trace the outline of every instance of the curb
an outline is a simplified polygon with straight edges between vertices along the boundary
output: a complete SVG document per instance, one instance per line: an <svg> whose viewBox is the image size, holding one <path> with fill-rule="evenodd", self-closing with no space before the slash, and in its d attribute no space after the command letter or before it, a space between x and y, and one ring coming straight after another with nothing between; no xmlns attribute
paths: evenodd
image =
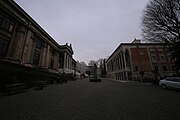
<svg viewBox="0 0 180 120"><path fill-rule="evenodd" d="M153 83L142 83L138 81L134 81L124 80L118 80L108 79L104 79L102 80L107 80L116 82L125 83L135 83L147 85L153 85Z"/></svg>

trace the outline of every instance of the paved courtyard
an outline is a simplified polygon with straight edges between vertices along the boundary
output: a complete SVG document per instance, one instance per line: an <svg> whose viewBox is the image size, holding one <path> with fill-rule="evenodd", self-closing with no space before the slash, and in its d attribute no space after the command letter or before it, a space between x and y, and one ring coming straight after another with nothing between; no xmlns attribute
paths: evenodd
<svg viewBox="0 0 180 120"><path fill-rule="evenodd" d="M80 80L76 81L69 81L68 83L57 85L51 85L43 90L29 90L29 92L7 96L0 97L0 120L180 120L180 92L172 90L164 90L156 86L150 84L132 83L124 83L116 82L108 80L104 80L101 82L90 82L87 80Z"/></svg>

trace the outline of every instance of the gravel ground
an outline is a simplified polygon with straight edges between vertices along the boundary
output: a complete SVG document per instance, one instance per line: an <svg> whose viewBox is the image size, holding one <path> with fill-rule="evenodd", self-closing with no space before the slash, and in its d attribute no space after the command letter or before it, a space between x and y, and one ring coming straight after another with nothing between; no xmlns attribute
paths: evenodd
<svg viewBox="0 0 180 120"><path fill-rule="evenodd" d="M108 80L104 80L101 82L90 82L87 80L79 80L77 81L70 81L65 84L55 85L51 85L43 90L29 90L29 92L26 92L9 96L0 97L0 120L180 120L180 92L172 90L165 90L151 84L145 84L125 82L121 83Z"/></svg>

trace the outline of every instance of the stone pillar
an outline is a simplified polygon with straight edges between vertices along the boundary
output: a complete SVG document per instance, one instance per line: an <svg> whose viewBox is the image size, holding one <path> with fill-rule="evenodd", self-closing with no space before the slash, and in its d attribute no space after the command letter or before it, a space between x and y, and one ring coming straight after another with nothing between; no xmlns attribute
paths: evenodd
<svg viewBox="0 0 180 120"><path fill-rule="evenodd" d="M121 52L121 56L122 60L121 58L122 62L122 70L126 69L125 68L125 64L123 52Z"/></svg>
<svg viewBox="0 0 180 120"><path fill-rule="evenodd" d="M71 71L71 56L69 56L69 68Z"/></svg>
<svg viewBox="0 0 180 120"><path fill-rule="evenodd" d="M59 53L57 51L55 58L55 69L58 70L59 66Z"/></svg>
<svg viewBox="0 0 180 120"><path fill-rule="evenodd" d="M121 52L119 56L120 56L120 71L122 71L122 59Z"/></svg>
<svg viewBox="0 0 180 120"><path fill-rule="evenodd" d="M69 55L67 55L67 67L69 70Z"/></svg>
<svg viewBox="0 0 180 120"><path fill-rule="evenodd" d="M118 53L118 69L120 72L120 55Z"/></svg>
<svg viewBox="0 0 180 120"><path fill-rule="evenodd" d="M34 54L35 49L36 41L34 34L32 34L31 37L32 43L30 55L29 61L32 65L33 64Z"/></svg>
<svg viewBox="0 0 180 120"><path fill-rule="evenodd" d="M70 61L70 69L73 70L73 61L71 56Z"/></svg>
<svg viewBox="0 0 180 120"><path fill-rule="evenodd" d="M69 69L69 57L67 53L66 56L66 68Z"/></svg>
<svg viewBox="0 0 180 120"><path fill-rule="evenodd" d="M51 46L47 45L46 53L46 57L45 66L47 68L49 68L50 64L49 61L50 63L50 47Z"/></svg>
<svg viewBox="0 0 180 120"><path fill-rule="evenodd" d="M57 70L58 70L58 67L59 55L56 51L55 54L54 59L54 63L53 68Z"/></svg>
<svg viewBox="0 0 180 120"><path fill-rule="evenodd" d="M22 61L25 63L29 63L30 61L29 62L31 55L31 49L33 45L33 41L31 37L32 36L32 32L29 30L28 29L26 37L24 42L25 42L23 51L22 52Z"/></svg>
<svg viewBox="0 0 180 120"><path fill-rule="evenodd" d="M13 58L16 59L21 59L22 52L24 43L24 39L26 31L27 28L25 26L19 25L18 27L17 25L16 33L15 31L11 46L10 51L7 52L10 52Z"/></svg>
<svg viewBox="0 0 180 120"><path fill-rule="evenodd" d="M68 69L70 69L70 56L68 54Z"/></svg>
<svg viewBox="0 0 180 120"><path fill-rule="evenodd" d="M48 44L46 43L44 43L44 45L42 49L42 51L41 64L39 64L43 67L47 66L46 65L47 54Z"/></svg>
<svg viewBox="0 0 180 120"><path fill-rule="evenodd" d="M126 64L125 53L126 52L123 52L123 57L124 65L125 71L127 66Z"/></svg>
<svg viewBox="0 0 180 120"><path fill-rule="evenodd" d="M116 71L118 71L118 56L116 56Z"/></svg>
<svg viewBox="0 0 180 120"><path fill-rule="evenodd" d="M68 54L68 69L70 69L70 56Z"/></svg>
<svg viewBox="0 0 180 120"><path fill-rule="evenodd" d="M68 54L64 53L64 60L63 71L64 74L66 67L66 62L67 64L66 59L66 55Z"/></svg>
<svg viewBox="0 0 180 120"><path fill-rule="evenodd" d="M125 56L125 52L121 53L123 54L124 68L124 80L127 80L127 71L126 73L127 68Z"/></svg>
<svg viewBox="0 0 180 120"><path fill-rule="evenodd" d="M113 60L111 60L111 71L112 73L114 68L113 67Z"/></svg>

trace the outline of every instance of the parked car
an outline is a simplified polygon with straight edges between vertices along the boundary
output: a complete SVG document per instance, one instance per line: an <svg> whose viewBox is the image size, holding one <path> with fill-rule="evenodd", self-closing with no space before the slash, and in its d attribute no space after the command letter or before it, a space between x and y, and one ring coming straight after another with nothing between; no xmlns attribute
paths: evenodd
<svg viewBox="0 0 180 120"><path fill-rule="evenodd" d="M101 82L101 79L97 77L91 76L90 75L89 81L92 82Z"/></svg>
<svg viewBox="0 0 180 120"><path fill-rule="evenodd" d="M165 89L170 88L175 88L180 89L180 77L168 77L162 80L160 80L159 85L163 88Z"/></svg>

